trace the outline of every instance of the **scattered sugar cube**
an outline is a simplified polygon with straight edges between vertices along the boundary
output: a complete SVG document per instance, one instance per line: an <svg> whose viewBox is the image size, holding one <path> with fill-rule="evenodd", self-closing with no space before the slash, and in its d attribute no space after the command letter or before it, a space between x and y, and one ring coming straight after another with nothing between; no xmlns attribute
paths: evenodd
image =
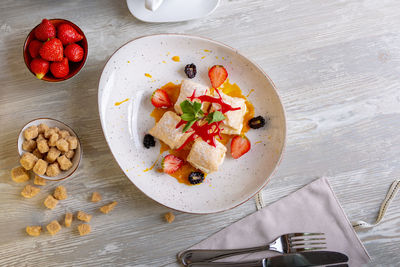
<svg viewBox="0 0 400 267"><path fill-rule="evenodd" d="M34 167L33 168L33 172L38 175L44 175L46 172L48 165L49 164L45 161L41 159L39 159L36 163Z"/></svg>
<svg viewBox="0 0 400 267"><path fill-rule="evenodd" d="M38 127L35 125L33 125L31 126L26 129L25 129L23 134L26 140L30 140L35 138L37 137L39 133L38 132Z"/></svg>
<svg viewBox="0 0 400 267"><path fill-rule="evenodd" d="M101 200L102 198L100 194L101 193L95 192L93 192L92 195L91 201L93 202L97 202Z"/></svg>
<svg viewBox="0 0 400 267"><path fill-rule="evenodd" d="M106 214L113 210L114 208L117 204L117 203L118 202L114 201L111 203L101 207L100 210L102 213Z"/></svg>
<svg viewBox="0 0 400 267"><path fill-rule="evenodd" d="M49 151L49 147L46 139L42 139L42 140L37 141L37 147L40 153L45 153Z"/></svg>
<svg viewBox="0 0 400 267"><path fill-rule="evenodd" d="M173 213L171 212L169 212L165 214L164 217L165 219L168 223L172 223L175 219L175 217Z"/></svg>
<svg viewBox="0 0 400 267"><path fill-rule="evenodd" d="M46 207L46 208L50 209L54 209L58 203L58 200L53 197L52 195L48 195L44 202L44 204Z"/></svg>
<svg viewBox="0 0 400 267"><path fill-rule="evenodd" d="M64 154L68 159L72 159L75 153L74 150L70 150Z"/></svg>
<svg viewBox="0 0 400 267"><path fill-rule="evenodd" d="M41 153L40 152L36 147L35 151L34 149L32 153L34 155L39 159L43 159L43 154Z"/></svg>
<svg viewBox="0 0 400 267"><path fill-rule="evenodd" d="M11 170L11 176L13 181L19 183L25 182L29 180L30 178L29 173L21 166L17 167L16 167Z"/></svg>
<svg viewBox="0 0 400 267"><path fill-rule="evenodd" d="M35 150L36 148L36 141L32 140L25 140L22 145L22 149L26 151L31 152Z"/></svg>
<svg viewBox="0 0 400 267"><path fill-rule="evenodd" d="M23 154L20 160L20 162L21 166L25 168L27 170L31 170L37 162L38 158L31 153L29 152L27 152Z"/></svg>
<svg viewBox="0 0 400 267"><path fill-rule="evenodd" d="M27 234L31 236L35 236L35 237L40 235L42 228L41 226L27 226L26 229Z"/></svg>
<svg viewBox="0 0 400 267"><path fill-rule="evenodd" d="M59 200L63 200L67 199L67 191L65 187L61 185L62 186L58 186L55 190L54 195L53 193L54 198L58 199Z"/></svg>
<svg viewBox="0 0 400 267"><path fill-rule="evenodd" d="M50 128L48 129L44 132L44 137L46 138L50 138L50 136L58 132L53 128Z"/></svg>
<svg viewBox="0 0 400 267"><path fill-rule="evenodd" d="M92 215L86 214L86 213L82 211L78 211L77 215L77 219L82 221L89 222L90 222L90 221L92 217Z"/></svg>
<svg viewBox="0 0 400 267"><path fill-rule="evenodd" d="M61 170L60 171L59 165L56 161L55 163L49 164L46 171L46 175L50 177L54 177L60 174Z"/></svg>
<svg viewBox="0 0 400 267"><path fill-rule="evenodd" d="M57 220L53 220L53 221L49 223L46 227L48 231L51 235L55 235L57 232L61 230L61 226L58 222Z"/></svg>
<svg viewBox="0 0 400 267"><path fill-rule="evenodd" d="M72 166L73 165L71 161L64 155L61 156L57 158L57 162L59 163L60 167L60 169L65 171L70 169Z"/></svg>
<svg viewBox="0 0 400 267"><path fill-rule="evenodd" d="M60 136L56 133L55 133L51 135L48 142L48 145L52 147L56 146L56 142L58 141L59 137Z"/></svg>
<svg viewBox="0 0 400 267"><path fill-rule="evenodd" d="M45 139L44 134L42 133L40 133L36 139L36 141L43 140Z"/></svg>
<svg viewBox="0 0 400 267"><path fill-rule="evenodd" d="M28 186L27 184L21 192L21 195L26 198L31 198L38 194L40 192L40 188L35 187L28 184Z"/></svg>
<svg viewBox="0 0 400 267"><path fill-rule="evenodd" d="M35 175L34 179L34 183L35 185L39 185L41 186L46 185L46 179L43 178L37 175Z"/></svg>
<svg viewBox="0 0 400 267"><path fill-rule="evenodd" d="M61 130L59 133L60 137L64 139L66 139L69 135L70 137L70 133L66 130Z"/></svg>
<svg viewBox="0 0 400 267"><path fill-rule="evenodd" d="M53 127L53 128L58 135L60 131L61 130L57 127Z"/></svg>
<svg viewBox="0 0 400 267"><path fill-rule="evenodd" d="M83 236L89 234L91 232L91 228L89 224L80 224L79 226L78 224L78 229L80 236Z"/></svg>
<svg viewBox="0 0 400 267"><path fill-rule="evenodd" d="M66 137L68 138L66 139L69 144L69 149L71 150L76 149L78 144L78 140L77 138L73 136L68 136L70 137Z"/></svg>
<svg viewBox="0 0 400 267"><path fill-rule="evenodd" d="M51 147L47 154L46 159L47 162L52 163L54 162L61 153L57 148L53 147Z"/></svg>
<svg viewBox="0 0 400 267"><path fill-rule="evenodd" d="M73 214L68 212L65 214L65 225L66 227L70 227L73 219Z"/></svg>
<svg viewBox="0 0 400 267"><path fill-rule="evenodd" d="M64 139L59 139L58 141L57 139L56 145L59 150L63 152L67 152L69 149L69 143Z"/></svg>
<svg viewBox="0 0 400 267"><path fill-rule="evenodd" d="M38 127L38 133L40 134L44 134L49 128L49 126L45 125L47 124L41 123Z"/></svg>

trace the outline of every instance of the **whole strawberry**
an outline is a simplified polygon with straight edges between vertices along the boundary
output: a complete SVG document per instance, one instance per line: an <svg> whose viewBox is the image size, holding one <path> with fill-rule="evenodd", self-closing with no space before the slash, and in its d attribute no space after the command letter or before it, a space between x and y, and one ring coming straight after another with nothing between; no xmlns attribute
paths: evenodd
<svg viewBox="0 0 400 267"><path fill-rule="evenodd" d="M68 60L69 59L65 58L60 62L52 62L50 66L50 70L54 77L59 78L65 77L69 72L69 67Z"/></svg>
<svg viewBox="0 0 400 267"><path fill-rule="evenodd" d="M35 36L38 40L45 41L49 39L54 38L56 35L56 30L54 26L49 20L45 19L43 19L41 23L36 27L34 32Z"/></svg>
<svg viewBox="0 0 400 267"><path fill-rule="evenodd" d="M60 40L56 38L53 38L43 44L39 51L40 56L44 59L50 61L59 61L63 60L63 48L62 44Z"/></svg>
<svg viewBox="0 0 400 267"><path fill-rule="evenodd" d="M68 45L67 45L64 51L65 56L67 57L69 61L75 62L79 62L82 60L84 53L84 52L83 48L77 44L73 43Z"/></svg>
<svg viewBox="0 0 400 267"><path fill-rule="evenodd" d="M36 58L31 61L30 66L31 71L35 73L37 78L40 79L42 79L48 71L49 69L49 62L40 58Z"/></svg>
<svg viewBox="0 0 400 267"><path fill-rule="evenodd" d="M60 25L57 28L57 36L61 41L63 45L66 45L72 43L77 42L83 39L83 36L78 33L71 25L65 23Z"/></svg>
<svg viewBox="0 0 400 267"><path fill-rule="evenodd" d="M30 42L28 49L30 54L32 58L34 58L38 57L40 48L41 48L42 44L43 43L37 40L34 40Z"/></svg>

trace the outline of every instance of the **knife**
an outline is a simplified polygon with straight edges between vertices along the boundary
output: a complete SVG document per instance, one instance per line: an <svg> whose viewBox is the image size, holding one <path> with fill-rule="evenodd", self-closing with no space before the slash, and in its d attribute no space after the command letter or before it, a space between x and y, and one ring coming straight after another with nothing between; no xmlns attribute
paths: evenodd
<svg viewBox="0 0 400 267"><path fill-rule="evenodd" d="M331 265L339 263L345 263L348 261L348 257L344 254L338 252L322 251L317 251L313 252L306 252L300 253L288 254L267 258L261 260L248 262L202 262L192 263L187 266L191 267L303 267Z"/></svg>

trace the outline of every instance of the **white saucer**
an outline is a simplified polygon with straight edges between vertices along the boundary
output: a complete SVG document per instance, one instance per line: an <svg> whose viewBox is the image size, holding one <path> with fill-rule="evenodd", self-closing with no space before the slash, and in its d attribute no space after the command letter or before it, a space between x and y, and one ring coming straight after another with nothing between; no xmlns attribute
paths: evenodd
<svg viewBox="0 0 400 267"><path fill-rule="evenodd" d="M185 21L189 20L198 19L207 16L212 13L216 9L219 4L220 0L165 0L157 10L151 11L145 8L145 0L127 0L127 4L129 9L133 16L142 21L159 23L164 22L172 22Z"/></svg>

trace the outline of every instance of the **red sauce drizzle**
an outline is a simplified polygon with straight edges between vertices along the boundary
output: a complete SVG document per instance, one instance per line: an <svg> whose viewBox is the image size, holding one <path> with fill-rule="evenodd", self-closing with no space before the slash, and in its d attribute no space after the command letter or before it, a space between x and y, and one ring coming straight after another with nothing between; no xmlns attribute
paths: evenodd
<svg viewBox="0 0 400 267"><path fill-rule="evenodd" d="M218 136L221 140L221 130L220 125L223 121L216 122L210 123L212 124L204 123L200 126L199 121L196 121L188 131L192 133L186 140L177 150L181 150L189 143L199 137L201 137L205 142L214 147L216 147L216 142L215 137ZM219 109L223 114L229 111L240 110L240 107L234 108L228 104L224 102L218 90L216 90L219 96L218 98L207 95L203 95L196 97L195 94L195 89L193 93L188 99L193 102L195 98L196 99L200 99L201 103L205 102L216 103L222 107ZM181 119L181 121L175 127L178 128L188 122ZM207 114L204 115L207 116Z"/></svg>

